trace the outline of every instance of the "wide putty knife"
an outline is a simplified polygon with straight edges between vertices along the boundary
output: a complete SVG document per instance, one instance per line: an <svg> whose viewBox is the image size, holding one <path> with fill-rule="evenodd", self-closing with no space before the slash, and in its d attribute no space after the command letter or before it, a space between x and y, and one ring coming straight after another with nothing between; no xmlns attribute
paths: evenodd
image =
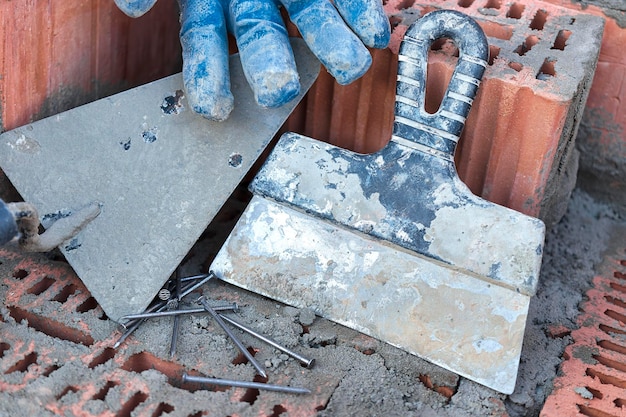
<svg viewBox="0 0 626 417"><path fill-rule="evenodd" d="M530 299L536 290L541 262L545 228L541 221L475 196L458 177L453 156L488 61L488 46L485 34L472 18L451 10L437 10L424 15L407 30L400 48L393 133L390 142L377 153L363 155L290 132L282 137L251 184L254 197L210 267L216 275L226 281L293 306L311 308L321 316L370 335L501 392L512 393L516 379ZM460 49L458 62L438 111L431 114L424 109L428 50L440 38L451 38Z"/></svg>
<svg viewBox="0 0 626 417"><path fill-rule="evenodd" d="M0 135L0 166L24 199L37 206L44 219L67 214L91 201L102 202L102 213L75 238L61 247L63 254L109 317L116 321L124 315L141 311L149 304L287 118L319 74L319 63L301 40L292 40L293 48L301 80L301 95L286 105L276 109L265 109L257 105L246 81L238 57L231 57L231 82L236 108L226 122L211 122L194 113L187 107L180 74L175 75L74 109L13 130Z"/></svg>

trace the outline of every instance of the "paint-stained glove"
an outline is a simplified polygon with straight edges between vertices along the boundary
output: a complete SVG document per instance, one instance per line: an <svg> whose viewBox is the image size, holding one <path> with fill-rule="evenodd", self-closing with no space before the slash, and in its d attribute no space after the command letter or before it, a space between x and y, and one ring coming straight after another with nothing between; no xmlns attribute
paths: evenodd
<svg viewBox="0 0 626 417"><path fill-rule="evenodd" d="M0 199L0 246L1 246L9 242L18 235L18 229L16 221L12 212L6 204L5 202Z"/></svg>
<svg viewBox="0 0 626 417"><path fill-rule="evenodd" d="M236 39L245 75L258 103L265 107L278 107L288 102L300 93L299 79L286 28L279 11L279 6L283 5L309 47L339 84L348 84L362 76L371 64L371 57L366 47L383 48L387 46L390 36L390 24L383 10L381 0L313 0L272 0L180 0L181 16L180 38L183 51L183 78L188 100L195 111L212 120L225 120L232 110L234 101L230 88L230 80L228 70L228 52L227 31L233 34ZM118 7L130 17L139 17L150 9L157 0L115 0Z"/></svg>

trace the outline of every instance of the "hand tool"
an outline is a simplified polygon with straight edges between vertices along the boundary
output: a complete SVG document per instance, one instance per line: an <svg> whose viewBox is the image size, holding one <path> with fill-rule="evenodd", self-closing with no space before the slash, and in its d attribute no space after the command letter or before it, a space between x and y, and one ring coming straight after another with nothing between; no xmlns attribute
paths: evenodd
<svg viewBox="0 0 626 417"><path fill-rule="evenodd" d="M65 207L79 207L90 201L101 202L101 214L73 239L74 244L61 247L62 253L108 316L117 322L124 315L144 310L186 255L224 203L244 177L316 78L321 66L302 40L293 39L292 45L301 82L301 94L283 107L268 109L257 104L243 74L238 55L230 56L231 85L235 100L235 108L226 122L212 122L191 111L184 93L181 75L177 74L0 134L0 166L24 200L36 206L44 216Z"/></svg>
<svg viewBox="0 0 626 417"><path fill-rule="evenodd" d="M530 298L535 293L541 262L545 228L539 220L475 196L459 178L452 157L487 64L488 46L484 33L474 20L457 11L437 10L423 16L408 29L400 47L393 134L391 140L382 150L365 156L293 133L284 134L251 184L253 198L210 267L218 278L299 308L311 307L317 314L377 338L501 392L512 393L515 384ZM432 114L424 109L428 51L435 39L451 38L460 50L458 61L438 111Z"/></svg>

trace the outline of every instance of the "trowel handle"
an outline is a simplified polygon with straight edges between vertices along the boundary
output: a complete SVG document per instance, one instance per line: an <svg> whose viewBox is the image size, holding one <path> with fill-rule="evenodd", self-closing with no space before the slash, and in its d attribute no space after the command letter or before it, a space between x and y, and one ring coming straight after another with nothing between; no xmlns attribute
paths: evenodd
<svg viewBox="0 0 626 417"><path fill-rule="evenodd" d="M438 10L426 14L408 29L400 46L396 95L394 130L392 140L451 160L487 64L489 51L486 37L480 26L469 16L453 10ZM439 109L432 115L424 109L428 52L433 42L441 38L451 38L459 49L459 59Z"/></svg>

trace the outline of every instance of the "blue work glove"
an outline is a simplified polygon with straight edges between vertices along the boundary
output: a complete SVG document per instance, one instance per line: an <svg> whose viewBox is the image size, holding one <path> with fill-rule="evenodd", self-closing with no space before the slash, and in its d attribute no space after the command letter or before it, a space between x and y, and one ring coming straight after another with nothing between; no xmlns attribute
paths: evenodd
<svg viewBox="0 0 626 417"><path fill-rule="evenodd" d="M380 0L334 0L334 5L328 0L270 0L180 0L181 18L180 38L183 51L183 78L188 100L195 111L212 120L226 120L235 102L230 91L227 32L235 35L244 73L258 103L265 107L278 107L298 96L300 88L299 79L285 24L278 8L283 5L308 46L339 84L348 84L362 76L371 64L371 57L366 47L383 48L387 46L390 36L390 26ZM130 17L139 17L150 9L157 0L115 0L118 7Z"/></svg>

